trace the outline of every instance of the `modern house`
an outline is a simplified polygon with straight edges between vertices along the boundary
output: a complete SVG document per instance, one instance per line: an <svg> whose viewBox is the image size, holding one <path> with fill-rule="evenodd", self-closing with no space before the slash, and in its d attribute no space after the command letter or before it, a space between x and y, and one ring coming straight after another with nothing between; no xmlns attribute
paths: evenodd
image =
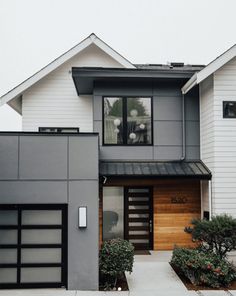
<svg viewBox="0 0 236 296"><path fill-rule="evenodd" d="M235 186L236 168L236 45L230 49L207 66L178 63L162 64L133 64L93 34L0 98L0 105L8 104L22 116L22 132L0 132L0 287L65 287L69 289L98 290L98 254L101 241L119 237L130 240L138 250L172 250L174 245L187 246L192 245L191 238L182 230L195 218L209 218L215 214L226 212L236 216Z"/></svg>

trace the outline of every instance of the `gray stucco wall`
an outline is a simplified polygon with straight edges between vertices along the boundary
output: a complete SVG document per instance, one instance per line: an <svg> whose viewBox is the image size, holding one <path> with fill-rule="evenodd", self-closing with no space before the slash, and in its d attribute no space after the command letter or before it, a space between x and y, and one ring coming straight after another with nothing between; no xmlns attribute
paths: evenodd
<svg viewBox="0 0 236 296"><path fill-rule="evenodd" d="M93 134L63 135L42 135L38 134L4 133L0 133L0 204L33 204L37 203L48 204L55 203L68 204L68 289L72 290L76 289L83 290L98 290L98 244L99 240L98 219L98 135ZM88 216L88 227L85 229L78 229L78 206L87 206Z"/></svg>
<svg viewBox="0 0 236 296"><path fill-rule="evenodd" d="M100 133L100 159L106 159L143 160L179 160L182 155L182 100L181 87L185 84L183 80L177 81L169 80L171 81L136 83L107 83L97 82L94 87L93 108L93 115L94 131ZM153 131L154 141L153 146L140 147L134 146L102 146L102 117L103 113L102 106L102 96L130 96L151 96L153 99ZM198 89L194 90L185 97L185 119L186 141L186 159L200 159L200 142L199 119L199 102Z"/></svg>

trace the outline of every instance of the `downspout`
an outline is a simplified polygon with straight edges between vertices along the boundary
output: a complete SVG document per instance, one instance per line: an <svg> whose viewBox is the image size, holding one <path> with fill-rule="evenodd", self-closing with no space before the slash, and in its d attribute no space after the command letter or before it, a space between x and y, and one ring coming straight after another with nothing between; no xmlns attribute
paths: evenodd
<svg viewBox="0 0 236 296"><path fill-rule="evenodd" d="M180 159L182 161L184 161L186 157L186 147L185 143L186 139L185 126L185 96L183 92L182 97L182 155Z"/></svg>

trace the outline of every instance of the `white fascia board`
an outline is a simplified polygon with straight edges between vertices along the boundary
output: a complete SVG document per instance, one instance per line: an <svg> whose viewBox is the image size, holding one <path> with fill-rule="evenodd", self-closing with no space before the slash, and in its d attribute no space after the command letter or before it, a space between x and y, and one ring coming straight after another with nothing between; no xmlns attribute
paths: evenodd
<svg viewBox="0 0 236 296"><path fill-rule="evenodd" d="M189 90L191 90L197 83L197 73L195 73L186 83L182 88L182 90L181 88L182 94L187 94Z"/></svg>
<svg viewBox="0 0 236 296"><path fill-rule="evenodd" d="M90 36L84 40L80 43L62 55L46 66L40 70L20 84L7 93L1 97L1 105L2 105L8 102L18 96L22 95L25 90L26 90L41 79L47 75L60 66L75 55L84 49L92 43Z"/></svg>
<svg viewBox="0 0 236 296"><path fill-rule="evenodd" d="M108 45L100 39L97 36L96 39L94 39L93 43L103 50L106 53L119 63L126 68L137 68L125 58L122 56Z"/></svg>
<svg viewBox="0 0 236 296"><path fill-rule="evenodd" d="M211 62L203 69L199 72L194 74L190 79L182 88L182 93L185 94L190 90L196 85L200 83L211 75L219 69L236 56L236 44L233 46L221 55Z"/></svg>
<svg viewBox="0 0 236 296"><path fill-rule="evenodd" d="M94 43L96 45L113 58L122 65L127 68L136 68L135 66L119 54L94 34L91 35L59 57L27 79L23 82L8 92L0 98L0 106L8 102L13 99L22 95L24 91L28 89L37 82L50 73L77 54L90 45Z"/></svg>
<svg viewBox="0 0 236 296"><path fill-rule="evenodd" d="M206 79L208 77L223 66L232 59L236 56L236 44L229 49L206 66L204 69L197 73L197 83L199 83Z"/></svg>

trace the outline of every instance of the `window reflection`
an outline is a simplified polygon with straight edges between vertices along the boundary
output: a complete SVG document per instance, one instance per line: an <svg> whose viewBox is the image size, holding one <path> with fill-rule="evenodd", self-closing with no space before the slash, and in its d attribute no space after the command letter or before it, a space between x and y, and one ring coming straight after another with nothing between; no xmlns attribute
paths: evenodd
<svg viewBox="0 0 236 296"><path fill-rule="evenodd" d="M130 144L151 144L151 99L149 98L127 98L127 143Z"/></svg>
<svg viewBox="0 0 236 296"><path fill-rule="evenodd" d="M116 238L123 238L124 236L124 205L123 188L121 187L104 187L103 190L103 240L106 240Z"/></svg>
<svg viewBox="0 0 236 296"><path fill-rule="evenodd" d="M132 97L128 98L114 98L104 98L104 144L127 144L131 145L134 144L139 145L152 144L152 123L151 98Z"/></svg>
<svg viewBox="0 0 236 296"><path fill-rule="evenodd" d="M123 111L123 105L122 98L105 98L104 101L104 142L107 144L122 144L123 142Z"/></svg>

